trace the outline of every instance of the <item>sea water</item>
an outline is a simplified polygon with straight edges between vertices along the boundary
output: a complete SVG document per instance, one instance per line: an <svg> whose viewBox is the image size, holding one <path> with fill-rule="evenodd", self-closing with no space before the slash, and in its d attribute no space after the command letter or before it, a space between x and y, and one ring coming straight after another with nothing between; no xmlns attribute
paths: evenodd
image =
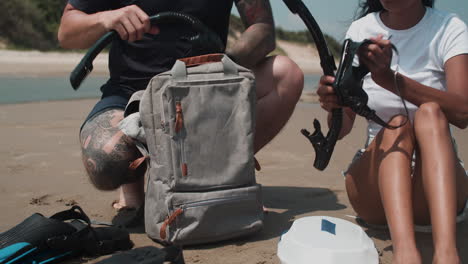
<svg viewBox="0 0 468 264"><path fill-rule="evenodd" d="M102 76L89 76L82 84L79 89L75 91L72 87L69 82L68 76L60 77L4 77L0 76L0 104L7 104L40 101L62 100L91 98L98 98L101 96L100 87L107 81L108 77ZM304 76L304 91L315 91L320 75L309 74Z"/></svg>
<svg viewBox="0 0 468 264"><path fill-rule="evenodd" d="M99 98L101 93L99 88L107 81L107 77L101 77L91 76L84 80L80 88L76 91L73 89L67 77L0 77L0 104L4 104L39 101L64 100L71 99L94 98Z"/></svg>

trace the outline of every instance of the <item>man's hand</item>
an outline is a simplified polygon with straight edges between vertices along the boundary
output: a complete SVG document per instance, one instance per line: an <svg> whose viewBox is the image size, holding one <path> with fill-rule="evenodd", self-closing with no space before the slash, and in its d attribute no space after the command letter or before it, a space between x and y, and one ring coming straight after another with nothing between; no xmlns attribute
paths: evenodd
<svg viewBox="0 0 468 264"><path fill-rule="evenodd" d="M372 79L378 84L382 86L393 78L393 72L390 67L392 58L392 46L390 40L384 39L382 35L377 36L379 37L369 39L373 42L370 44L362 47L359 51L359 56L360 62L367 66L368 69L370 70Z"/></svg>
<svg viewBox="0 0 468 264"><path fill-rule="evenodd" d="M159 29L157 27L150 24L149 16L136 5L131 5L118 9L104 12L100 13L100 22L107 31L115 30L119 35L122 39L131 42L142 39L145 33L155 34L159 33Z"/></svg>

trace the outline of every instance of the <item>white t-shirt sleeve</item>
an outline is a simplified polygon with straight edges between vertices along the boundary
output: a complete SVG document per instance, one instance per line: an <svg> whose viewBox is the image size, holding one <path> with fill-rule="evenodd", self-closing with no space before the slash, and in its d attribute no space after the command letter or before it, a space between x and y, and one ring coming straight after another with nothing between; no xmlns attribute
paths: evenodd
<svg viewBox="0 0 468 264"><path fill-rule="evenodd" d="M443 65L451 58L458 55L463 54L468 54L468 29L465 23L460 19L456 16L452 16L448 19L440 44L440 56L443 60Z"/></svg>
<svg viewBox="0 0 468 264"><path fill-rule="evenodd" d="M359 37L359 27L357 21L356 21L352 23L348 29L345 36L345 39L350 39L354 41L357 41Z"/></svg>

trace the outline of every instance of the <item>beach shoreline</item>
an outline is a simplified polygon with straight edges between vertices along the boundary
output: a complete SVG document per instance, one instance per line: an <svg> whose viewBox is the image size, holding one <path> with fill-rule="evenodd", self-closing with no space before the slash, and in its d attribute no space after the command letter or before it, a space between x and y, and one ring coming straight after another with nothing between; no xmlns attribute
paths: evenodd
<svg viewBox="0 0 468 264"><path fill-rule="evenodd" d="M61 77L68 76L84 55L84 53L78 52L52 52L30 51L23 51L0 49L0 77L19 78L24 78ZM292 52L291 57L299 66L303 70L304 74L321 74L321 69L316 57L312 55L309 57L301 57L300 54L308 53L313 54L314 50L310 45L298 45L279 41L279 45ZM93 70L91 76L109 77L108 66L108 53L100 53L93 62ZM314 91L314 87L307 87L304 91L300 99L301 102L314 103L318 103L318 98Z"/></svg>
<svg viewBox="0 0 468 264"><path fill-rule="evenodd" d="M0 76L25 76L36 77L59 76L65 74L69 74L80 61L86 51L46 51L30 50L26 51L18 50L0 49ZM278 41L278 46L287 51L287 56L297 63L299 67L303 70L304 74L321 74L320 62L315 48L311 45L306 45L296 44L284 41ZM102 52L97 55L93 62L93 74L101 76L108 76L108 53Z"/></svg>
<svg viewBox="0 0 468 264"><path fill-rule="evenodd" d="M0 76L9 77L48 77L69 75L84 55L84 53L78 52L44 52L35 50L27 51L0 49ZM108 76L108 53L100 53L96 58L93 63L94 68L92 74L99 76Z"/></svg>

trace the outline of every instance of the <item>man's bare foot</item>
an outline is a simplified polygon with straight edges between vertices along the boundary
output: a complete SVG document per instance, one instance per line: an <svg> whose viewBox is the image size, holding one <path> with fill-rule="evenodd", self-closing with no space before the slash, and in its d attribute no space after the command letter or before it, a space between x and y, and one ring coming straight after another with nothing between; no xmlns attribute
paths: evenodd
<svg viewBox="0 0 468 264"><path fill-rule="evenodd" d="M122 185L119 189L119 200L115 201L112 205L116 210L129 209L135 209L139 207L143 204L144 200L144 177L140 177L142 178L133 183L127 184Z"/></svg>

